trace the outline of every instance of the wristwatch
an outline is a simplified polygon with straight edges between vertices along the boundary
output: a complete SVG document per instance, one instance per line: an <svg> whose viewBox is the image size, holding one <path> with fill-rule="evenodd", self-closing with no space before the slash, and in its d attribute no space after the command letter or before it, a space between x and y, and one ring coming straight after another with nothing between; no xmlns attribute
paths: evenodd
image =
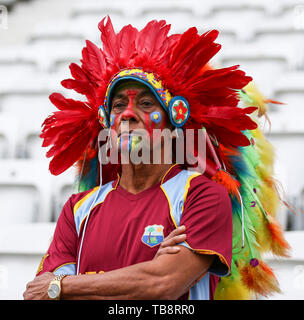
<svg viewBox="0 0 304 320"><path fill-rule="evenodd" d="M50 282L47 292L49 298L53 300L58 300L60 299L61 287L61 280L66 276L67 276L66 274L62 274L57 276Z"/></svg>

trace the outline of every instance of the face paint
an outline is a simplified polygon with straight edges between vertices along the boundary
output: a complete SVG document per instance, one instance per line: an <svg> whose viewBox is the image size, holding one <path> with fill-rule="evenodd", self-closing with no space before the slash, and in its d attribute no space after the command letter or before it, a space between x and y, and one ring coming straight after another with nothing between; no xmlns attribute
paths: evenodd
<svg viewBox="0 0 304 320"><path fill-rule="evenodd" d="M118 131L119 127L121 132L125 130L121 127L123 124L122 119L127 120L133 118L138 119L137 114L133 110L136 97L139 93L142 88L129 88L131 89L124 88L125 84L117 89L117 95L121 90L126 89L124 92L128 99L128 103L124 110L120 113L110 117L110 123L114 130ZM163 116L161 112L157 111L150 112L144 112L144 119L146 132L148 133L151 139L153 134L153 130L157 127L161 127L161 130L165 128L166 124L166 120ZM136 149L138 144L142 139L142 137L132 133L128 133L128 128L121 136L117 138L117 146L118 150L123 151L131 151ZM161 135L161 131L159 134Z"/></svg>
<svg viewBox="0 0 304 320"><path fill-rule="evenodd" d="M151 123L149 114L147 113L145 113L145 122L146 130L148 131L150 138L152 135L152 130L153 130L155 125L154 123ZM152 125L154 124L154 126Z"/></svg>
<svg viewBox="0 0 304 320"><path fill-rule="evenodd" d="M133 103L134 99L138 92L138 90L127 90L126 93L129 99L129 101L126 109L120 114L119 118L124 117L125 119L136 118L138 118L137 117L133 110Z"/></svg>
<svg viewBox="0 0 304 320"><path fill-rule="evenodd" d="M136 149L138 145L141 140L140 136L131 133L129 136L129 134L125 134L117 138L117 146L118 150L131 152L131 151Z"/></svg>
<svg viewBox="0 0 304 320"><path fill-rule="evenodd" d="M130 142L130 135L128 134L124 134L120 136L120 149L122 150L126 150L124 151L130 150L130 146L129 148Z"/></svg>
<svg viewBox="0 0 304 320"><path fill-rule="evenodd" d="M155 129L156 124L161 123L161 132L165 127L166 123L165 119L163 119L161 114L159 111L155 111L151 113L150 113L149 117L147 113L145 115L145 122L146 128L149 133L150 137L152 136L152 132L154 128Z"/></svg>
<svg viewBox="0 0 304 320"><path fill-rule="evenodd" d="M131 118L135 118L137 117L133 110L132 111L133 105L133 103L134 99L138 92L138 90L134 89L136 90L127 90L126 93L129 99L128 104L126 109L116 117L114 114L111 115L110 120L111 127L116 131L118 130L119 124L121 124L120 119L121 121L122 117L126 120ZM129 149L128 145L130 144L129 139L129 135L128 133L124 133L124 134L117 138L117 146L118 150L127 150ZM121 130L123 130L122 127Z"/></svg>
<svg viewBox="0 0 304 320"><path fill-rule="evenodd" d="M155 123L158 123L162 120L161 113L157 111L155 111L151 113L150 116L151 121Z"/></svg>
<svg viewBox="0 0 304 320"><path fill-rule="evenodd" d="M129 101L128 108L130 105L133 106L133 101L135 97L138 93L138 90L137 89L133 90L135 89L131 90L127 90L126 93L127 94L129 98Z"/></svg>
<svg viewBox="0 0 304 320"><path fill-rule="evenodd" d="M111 114L110 119L110 125L113 126L115 122L115 118L116 118L114 114Z"/></svg>
<svg viewBox="0 0 304 320"><path fill-rule="evenodd" d="M129 133L123 133L118 139L118 149L120 150L129 151L129 152L135 147L136 143L136 136L132 135L132 133L128 134ZM138 90L127 90L126 93L128 97L129 100L127 108L122 112L121 117L128 118L136 118L136 116L133 110L132 111L133 106L133 103L135 98L138 93Z"/></svg>
<svg viewBox="0 0 304 320"><path fill-rule="evenodd" d="M159 143L156 141L160 141L162 134L162 132L166 126L166 119L162 117L161 113L159 111L155 111L150 114L150 116L151 124L149 128L152 128L149 130L150 138L152 135L153 129L155 129L156 124L160 124L162 126L158 129L160 129L153 133L153 139L154 143ZM148 126L147 127L148 129Z"/></svg>

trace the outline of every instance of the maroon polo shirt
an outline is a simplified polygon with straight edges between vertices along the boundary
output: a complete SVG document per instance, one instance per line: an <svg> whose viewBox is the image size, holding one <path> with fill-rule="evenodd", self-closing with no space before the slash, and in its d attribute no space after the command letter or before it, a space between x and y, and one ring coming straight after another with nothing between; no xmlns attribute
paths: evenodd
<svg viewBox="0 0 304 320"><path fill-rule="evenodd" d="M112 189L106 196L103 202L94 207L89 217L84 236L81 254L79 273L101 273L106 272L153 259L159 247L161 240L177 227L170 213L170 204L161 186L183 170L178 165L174 165L168 171L160 182L137 194L133 194L122 188L119 184L119 176L112 184ZM185 198L180 224L186 226L187 246L198 253L205 254L215 254L216 258L211 269L209 280L210 299L213 298L215 288L219 279L218 275L229 272L232 253L232 216L230 199L225 188L202 175L198 175L191 179L188 186L179 186L186 189ZM38 274L48 271L53 272L64 265L77 264L78 254L86 217L78 227L78 233L75 221L75 213L80 204L89 197L92 190L84 192L72 195L64 206L58 220L52 242L38 269ZM187 298L187 293L186 295L180 298Z"/></svg>

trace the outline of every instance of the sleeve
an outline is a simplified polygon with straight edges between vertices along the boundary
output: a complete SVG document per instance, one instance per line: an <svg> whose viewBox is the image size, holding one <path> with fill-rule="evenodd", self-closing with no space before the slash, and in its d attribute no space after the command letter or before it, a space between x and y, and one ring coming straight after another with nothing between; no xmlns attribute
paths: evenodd
<svg viewBox="0 0 304 320"><path fill-rule="evenodd" d="M40 275L45 272L54 272L56 275L61 274L75 274L75 269L77 249L78 238L75 225L73 211L73 207L72 203L73 195L72 195L65 204L59 217L56 226L52 241L46 253L43 257L38 268L36 275Z"/></svg>
<svg viewBox="0 0 304 320"><path fill-rule="evenodd" d="M218 276L225 276L230 273L232 250L232 211L230 198L225 188L213 181L206 181L200 176L191 180L180 223L180 225L186 225L187 240L181 244L198 253L203 254L211 254L216 256L212 265L210 267L208 271Z"/></svg>

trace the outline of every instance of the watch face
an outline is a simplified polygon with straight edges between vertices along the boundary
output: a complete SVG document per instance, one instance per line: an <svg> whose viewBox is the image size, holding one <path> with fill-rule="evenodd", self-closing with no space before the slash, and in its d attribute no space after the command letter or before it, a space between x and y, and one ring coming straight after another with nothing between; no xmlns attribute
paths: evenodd
<svg viewBox="0 0 304 320"><path fill-rule="evenodd" d="M51 299L55 299L59 294L60 290L58 285L54 283L52 284L51 284L48 290L48 295Z"/></svg>

